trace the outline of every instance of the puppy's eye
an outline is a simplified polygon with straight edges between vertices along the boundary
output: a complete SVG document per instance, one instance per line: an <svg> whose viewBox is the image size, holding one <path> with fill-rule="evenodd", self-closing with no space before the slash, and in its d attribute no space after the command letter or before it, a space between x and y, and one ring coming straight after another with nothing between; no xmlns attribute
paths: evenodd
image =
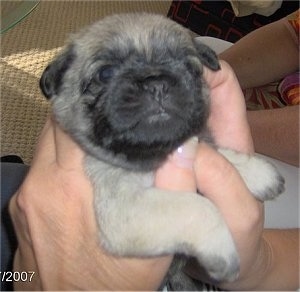
<svg viewBox="0 0 300 292"><path fill-rule="evenodd" d="M114 75L116 70L116 67L111 65L106 65L102 67L101 67L97 73L97 77L96 77L99 81L106 82L110 80Z"/></svg>

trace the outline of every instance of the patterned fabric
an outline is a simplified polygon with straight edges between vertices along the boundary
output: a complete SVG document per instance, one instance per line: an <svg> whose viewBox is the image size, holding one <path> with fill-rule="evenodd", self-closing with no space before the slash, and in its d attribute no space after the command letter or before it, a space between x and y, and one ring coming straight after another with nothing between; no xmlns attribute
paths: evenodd
<svg viewBox="0 0 300 292"><path fill-rule="evenodd" d="M297 105L299 104L300 92L299 83L300 73L296 71L296 73L289 75L283 79L283 80L279 85L278 90L282 99L284 100L287 105Z"/></svg>
<svg viewBox="0 0 300 292"><path fill-rule="evenodd" d="M299 29L300 13L299 15L300 10L298 8L298 10L286 17L288 22L293 30L294 30L295 34L299 41Z"/></svg>
<svg viewBox="0 0 300 292"><path fill-rule="evenodd" d="M300 93L300 87L299 83L300 73L296 72L285 77L279 85L278 87L278 91L281 97L287 105L299 105ZM300 16L300 11L299 9L287 17L286 18L287 22L286 22L289 29L297 45L299 46L299 38Z"/></svg>
<svg viewBox="0 0 300 292"><path fill-rule="evenodd" d="M251 88L244 90L244 94L246 102L247 108L247 110L254 110L269 109L280 108L286 106L286 104L284 100L282 100L278 92L278 82L274 82L265 86L255 88Z"/></svg>

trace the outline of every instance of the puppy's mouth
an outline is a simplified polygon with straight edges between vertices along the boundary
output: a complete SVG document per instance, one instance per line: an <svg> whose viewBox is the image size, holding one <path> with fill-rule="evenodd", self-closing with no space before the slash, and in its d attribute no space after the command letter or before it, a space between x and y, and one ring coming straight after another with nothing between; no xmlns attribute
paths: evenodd
<svg viewBox="0 0 300 292"><path fill-rule="evenodd" d="M174 127L174 123L186 123L186 117L181 116L180 111L176 105L169 102L163 103L159 102L153 102L143 106L143 110L138 113L136 111L136 119L131 119L137 123L131 125L132 126L131 130L141 129L142 127L146 131L150 130L155 132L156 131L167 130Z"/></svg>
<svg viewBox="0 0 300 292"><path fill-rule="evenodd" d="M152 113L154 114L148 116L147 121L150 123L148 124L163 123L171 119L171 115L168 113L163 109L162 109L155 113Z"/></svg>
<svg viewBox="0 0 300 292"><path fill-rule="evenodd" d="M172 115L171 111L163 104L165 103L160 100L158 101L154 101L150 104L148 106L148 110L145 111L145 118L147 122L151 125L157 123L163 123L171 119Z"/></svg>

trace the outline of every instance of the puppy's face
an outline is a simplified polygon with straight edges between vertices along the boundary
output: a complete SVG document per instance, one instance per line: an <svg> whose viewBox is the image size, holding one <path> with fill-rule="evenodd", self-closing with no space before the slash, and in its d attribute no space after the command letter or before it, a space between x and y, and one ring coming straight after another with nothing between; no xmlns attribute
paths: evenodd
<svg viewBox="0 0 300 292"><path fill-rule="evenodd" d="M216 56L210 49L200 43L195 43L186 30L179 25L161 16L145 14L130 14L126 15L116 15L102 20L74 36L72 40L63 53L47 67L41 79L40 85L45 96L52 100L56 118L63 128L90 154L108 162L130 168L141 169L154 169L166 158L169 153L190 137L198 134L204 129L209 111L209 104L207 88L202 77L203 64L216 71L219 67Z"/></svg>

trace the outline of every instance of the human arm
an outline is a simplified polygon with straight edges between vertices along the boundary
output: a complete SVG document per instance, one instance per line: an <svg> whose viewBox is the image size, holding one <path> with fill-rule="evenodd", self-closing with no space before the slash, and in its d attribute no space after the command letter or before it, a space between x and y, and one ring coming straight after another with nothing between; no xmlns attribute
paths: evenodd
<svg viewBox="0 0 300 292"><path fill-rule="evenodd" d="M299 281L299 229L287 229L283 230L275 229L266 229L263 233L263 239L269 246L266 247L267 251L269 254L269 264L265 270L261 273L260 277L261 285L257 287L267 290L270 287L275 287L279 290L295 290L299 289L300 282Z"/></svg>
<svg viewBox="0 0 300 292"><path fill-rule="evenodd" d="M219 58L228 62L232 67L238 78L240 84L243 89L261 86L281 79L289 74L299 70L299 47L286 23L286 19L282 19L264 26L253 31L242 38L237 42L219 55Z"/></svg>
<svg viewBox="0 0 300 292"><path fill-rule="evenodd" d="M263 154L282 161L299 167L299 105L294 106L290 106L278 109L272 109L261 111L247 111L248 119L254 143L255 150L259 153Z"/></svg>

